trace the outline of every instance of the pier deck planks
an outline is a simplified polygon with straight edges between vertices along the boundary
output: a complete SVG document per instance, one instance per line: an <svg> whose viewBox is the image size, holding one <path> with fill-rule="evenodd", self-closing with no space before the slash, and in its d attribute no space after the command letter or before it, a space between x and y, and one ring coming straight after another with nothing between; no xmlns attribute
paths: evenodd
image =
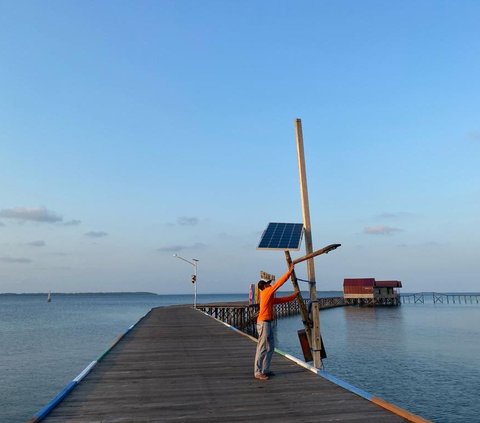
<svg viewBox="0 0 480 423"><path fill-rule="evenodd" d="M256 344L250 340L200 312L185 306L155 308L105 356L61 404L53 410L45 420L50 423L63 422L301 422L401 422L405 420L301 367L278 354L274 354L272 369L277 374L268 381L259 381L253 378L253 362Z"/></svg>

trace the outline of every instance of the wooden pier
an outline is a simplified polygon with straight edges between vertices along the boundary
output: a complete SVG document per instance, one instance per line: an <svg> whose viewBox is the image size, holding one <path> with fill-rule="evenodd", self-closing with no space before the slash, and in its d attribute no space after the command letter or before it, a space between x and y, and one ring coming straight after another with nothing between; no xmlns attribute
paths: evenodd
<svg viewBox="0 0 480 423"><path fill-rule="evenodd" d="M214 422L330 422L337 421L360 422L403 422L403 418L356 394L333 383L279 354L274 354L272 369L277 374L268 381L255 380L253 376L253 362L256 344L251 338L188 306L173 306L153 309L106 354L101 357L93 368L63 400L44 418L46 422Z"/></svg>

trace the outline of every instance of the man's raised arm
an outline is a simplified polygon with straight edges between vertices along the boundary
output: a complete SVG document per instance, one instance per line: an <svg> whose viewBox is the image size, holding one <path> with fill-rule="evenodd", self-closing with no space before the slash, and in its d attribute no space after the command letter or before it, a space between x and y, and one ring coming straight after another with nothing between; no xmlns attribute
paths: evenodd
<svg viewBox="0 0 480 423"><path fill-rule="evenodd" d="M287 272L283 275L280 278L272 287L274 291L277 291L289 278L294 269L294 265L292 262L292 264Z"/></svg>

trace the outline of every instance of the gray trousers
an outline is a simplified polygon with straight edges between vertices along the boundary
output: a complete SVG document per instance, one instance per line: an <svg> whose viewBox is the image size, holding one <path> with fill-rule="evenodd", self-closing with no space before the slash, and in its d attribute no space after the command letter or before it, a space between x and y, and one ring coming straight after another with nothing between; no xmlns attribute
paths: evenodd
<svg viewBox="0 0 480 423"><path fill-rule="evenodd" d="M264 374L270 371L270 366L275 346L274 345L274 336L273 329L271 321L261 321L257 323L258 340L255 358L254 369L254 374L264 373Z"/></svg>

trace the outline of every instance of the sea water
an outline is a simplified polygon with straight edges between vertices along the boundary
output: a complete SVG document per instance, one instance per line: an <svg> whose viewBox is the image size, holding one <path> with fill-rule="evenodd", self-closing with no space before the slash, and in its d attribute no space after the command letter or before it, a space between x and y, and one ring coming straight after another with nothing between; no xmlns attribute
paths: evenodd
<svg viewBox="0 0 480 423"><path fill-rule="evenodd" d="M320 323L322 336L328 358L323 361L326 371L343 380L374 395L430 420L437 422L480 422L480 304L460 304L404 304L398 307L343 307L320 311ZM299 316L277 320L276 331L279 349L298 357L303 357L298 341L293 334L303 326Z"/></svg>
<svg viewBox="0 0 480 423"><path fill-rule="evenodd" d="M479 382L480 378L480 304L431 304L425 303L379 308L342 307L322 311L320 317L322 336L328 356L323 362L328 372L370 393L436 422L480 422ZM107 349L115 339L153 307L177 304L192 304L192 295L166 296L139 293L135 294L93 294L53 295L51 304L46 302L47 295L0 295L0 423L24 422L48 402L89 364ZM302 355L297 336L297 330L302 328L300 316L279 319L276 326L277 347L301 359ZM197 303L246 300L245 294L225 294L221 295L198 295Z"/></svg>

